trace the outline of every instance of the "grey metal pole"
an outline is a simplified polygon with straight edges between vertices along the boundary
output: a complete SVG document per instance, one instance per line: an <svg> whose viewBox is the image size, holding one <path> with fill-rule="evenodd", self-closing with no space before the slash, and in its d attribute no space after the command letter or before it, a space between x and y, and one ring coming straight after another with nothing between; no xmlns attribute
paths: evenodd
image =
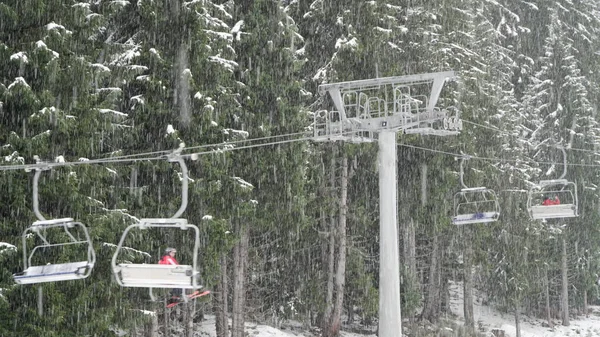
<svg viewBox="0 0 600 337"><path fill-rule="evenodd" d="M397 220L397 166L396 143L396 131L384 130L379 133L379 155L378 159L379 173L380 207L380 260L379 283L379 337L402 337L402 328L400 300L399 254Z"/></svg>

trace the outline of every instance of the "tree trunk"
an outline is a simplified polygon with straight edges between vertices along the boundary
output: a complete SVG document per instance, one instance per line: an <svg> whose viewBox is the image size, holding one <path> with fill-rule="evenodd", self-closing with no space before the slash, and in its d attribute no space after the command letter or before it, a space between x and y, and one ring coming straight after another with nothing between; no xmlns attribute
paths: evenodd
<svg viewBox="0 0 600 337"><path fill-rule="evenodd" d="M439 264L438 258L439 250L439 242L437 234L434 234L432 244L431 258L429 270L428 281L424 306L421 315L421 320L427 320L434 323L437 319L436 313L438 312L437 306L439 306L439 291L440 287L439 280L439 270L438 272Z"/></svg>
<svg viewBox="0 0 600 337"><path fill-rule="evenodd" d="M561 265L562 283L561 301L562 321L562 325L566 326L570 326L569 317L569 309L568 286L568 277L567 258L566 239L564 235L562 237L562 261Z"/></svg>
<svg viewBox="0 0 600 337"><path fill-rule="evenodd" d="M167 299L165 297L164 304L165 308L163 313L164 319L164 336L168 336L169 334L169 320L172 309L166 308L167 303Z"/></svg>
<svg viewBox="0 0 600 337"><path fill-rule="evenodd" d="M517 303L515 306L514 318L515 316L515 323L516 337L521 337L520 322L520 307Z"/></svg>
<svg viewBox="0 0 600 337"><path fill-rule="evenodd" d="M465 322L465 326L473 332L475 325L473 307L473 278L472 274L473 258L473 253L471 236L471 232L469 228L465 228L465 235L463 255L463 276L464 280L463 285L463 299L464 297L463 305Z"/></svg>
<svg viewBox="0 0 600 337"><path fill-rule="evenodd" d="M548 272L546 268L544 268L544 276L543 274L544 282L544 288L545 304L545 308L546 318L548 322L549 327L553 327L554 326L551 315L550 306L550 298L549 287Z"/></svg>
<svg viewBox="0 0 600 337"><path fill-rule="evenodd" d="M158 316L158 312L155 311L151 316L151 320L149 324L147 324L145 329L146 331L145 336L148 337L158 337L159 335L159 327Z"/></svg>
<svg viewBox="0 0 600 337"><path fill-rule="evenodd" d="M244 337L245 333L244 326L245 322L244 318L245 300L245 274L248 252L248 241L249 239L248 226L244 224L240 224L240 220L236 220L236 229L239 234L239 241L234 247L234 259L233 282L232 322L232 332L231 337Z"/></svg>
<svg viewBox="0 0 600 337"><path fill-rule="evenodd" d="M587 294L587 290L586 288L583 292L583 307L584 313L586 318L589 317L588 310L588 303Z"/></svg>
<svg viewBox="0 0 600 337"><path fill-rule="evenodd" d="M332 313L327 330L324 330L324 336L329 337L334 337L339 336L341 325L341 317L343 305L345 282L346 252L346 228L347 206L348 167L348 159L344 156L342 161L341 193L339 206L340 208L338 226L336 232L336 239L338 246L336 262L336 269L334 285L335 299Z"/></svg>
<svg viewBox="0 0 600 337"><path fill-rule="evenodd" d="M414 279L412 280L417 280L417 275L416 252L416 247L415 234L416 232L414 219L411 218L408 224L405 229L406 229L404 240L404 259L407 267L408 273Z"/></svg>
<svg viewBox="0 0 600 337"><path fill-rule="evenodd" d="M219 260L220 264L220 281L215 288L216 292L216 296L214 296L213 307L216 317L215 321L216 337L229 337L228 318L228 294L227 261L226 253L221 253Z"/></svg>
<svg viewBox="0 0 600 337"><path fill-rule="evenodd" d="M193 324L193 320L195 312L195 308L193 304L194 300L184 304L184 306L182 310L184 311L183 323L184 327L184 336L187 337L193 337L194 333Z"/></svg>
<svg viewBox="0 0 600 337"><path fill-rule="evenodd" d="M411 217L404 227L404 234L402 238L403 242L403 259L405 267L405 278L404 282L405 292L420 292L416 264L416 254L415 231L415 226L414 219ZM402 313L404 317L408 318L411 323L414 323L415 315L415 310L411 310L407 312Z"/></svg>

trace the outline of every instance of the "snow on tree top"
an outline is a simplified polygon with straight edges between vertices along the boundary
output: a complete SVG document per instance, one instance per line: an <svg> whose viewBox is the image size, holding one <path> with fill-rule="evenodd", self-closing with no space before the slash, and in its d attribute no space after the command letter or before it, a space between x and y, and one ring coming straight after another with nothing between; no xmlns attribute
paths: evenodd
<svg viewBox="0 0 600 337"><path fill-rule="evenodd" d="M209 61L220 64L221 65L227 70L231 72L238 66L237 62L225 59L218 55L216 56L209 56Z"/></svg>
<svg viewBox="0 0 600 337"><path fill-rule="evenodd" d="M99 88L95 90L98 92L106 92L117 93L121 93L122 91L122 89L117 87L108 87L104 88Z"/></svg>
<svg viewBox="0 0 600 337"><path fill-rule="evenodd" d="M175 133L175 129L174 128L170 123L167 127L167 134L170 134Z"/></svg>
<svg viewBox="0 0 600 337"><path fill-rule="evenodd" d="M35 47L39 49L43 49L45 50L49 48L47 46L43 41L39 40L38 40L35 45L37 46Z"/></svg>
<svg viewBox="0 0 600 337"><path fill-rule="evenodd" d="M130 101L134 102L134 104L145 104L145 102L142 96L144 95L135 95L137 96L132 96L130 99Z"/></svg>
<svg viewBox="0 0 600 337"><path fill-rule="evenodd" d="M218 18L216 18L207 13L200 16L205 20L205 22L207 27L221 28L228 29L229 29L229 26L223 21Z"/></svg>
<svg viewBox="0 0 600 337"><path fill-rule="evenodd" d="M17 248L17 247L11 244L4 242L0 242L0 248L10 249L12 250L16 250Z"/></svg>
<svg viewBox="0 0 600 337"><path fill-rule="evenodd" d="M231 34L235 34L240 32L244 24L244 20L241 20L237 22L231 30Z"/></svg>
<svg viewBox="0 0 600 337"><path fill-rule="evenodd" d="M190 69L188 68L187 68L182 71L182 75L183 77L188 79L192 78L192 73Z"/></svg>
<svg viewBox="0 0 600 337"><path fill-rule="evenodd" d="M244 24L244 20L241 20L237 22L231 30L231 34L234 35L235 35L235 39L236 41L240 41L241 37L241 28L242 28Z"/></svg>
<svg viewBox="0 0 600 337"><path fill-rule="evenodd" d="M46 25L46 30L51 31L63 30L66 34L72 34L72 32L68 30L63 26L52 21L52 22Z"/></svg>
<svg viewBox="0 0 600 337"><path fill-rule="evenodd" d="M213 218L213 216L211 215L207 215L209 214L205 215L202 217L202 220L212 220Z"/></svg>
<svg viewBox="0 0 600 337"><path fill-rule="evenodd" d="M392 33L392 29L388 29L377 26L378 27L374 27L374 29L380 32L389 34Z"/></svg>
<svg viewBox="0 0 600 337"><path fill-rule="evenodd" d="M354 49L358 46L358 42L356 38L354 37L349 40L348 40L345 38L340 38L336 41L335 48L338 49L345 48Z"/></svg>
<svg viewBox="0 0 600 337"><path fill-rule="evenodd" d="M219 5L215 4L211 1L212 2L208 2L208 5L212 5L213 8L217 9L220 13L226 17L226 18L231 19L233 18L226 9L224 5Z"/></svg>
<svg viewBox="0 0 600 337"><path fill-rule="evenodd" d="M188 1L183 3L184 6L189 6L193 5L197 3L201 3L202 0L191 0L193 1Z"/></svg>
<svg viewBox="0 0 600 337"><path fill-rule="evenodd" d="M224 129L222 130L223 134L228 135L231 133L232 134L236 136L240 136L241 138L246 139L249 135L248 131L231 129L227 128L229 129Z"/></svg>
<svg viewBox="0 0 600 337"><path fill-rule="evenodd" d="M129 0L114 0L109 3L112 4L119 6L124 7L130 4Z"/></svg>
<svg viewBox="0 0 600 337"><path fill-rule="evenodd" d="M221 32L210 30L205 29L204 31L208 34L224 40L226 40L230 42L233 40L233 35L230 33L225 32Z"/></svg>
<svg viewBox="0 0 600 337"><path fill-rule="evenodd" d="M102 64L98 63L94 63L90 65L93 68L98 70L102 72L109 72L111 71L110 68L109 68Z"/></svg>
<svg viewBox="0 0 600 337"><path fill-rule="evenodd" d="M232 177L240 186L241 187L245 189L250 189L254 188L254 186L248 182L239 177Z"/></svg>
<svg viewBox="0 0 600 337"><path fill-rule="evenodd" d="M312 79L316 81L327 78L327 71L326 67L321 67L323 68L318 69L316 73L313 77Z"/></svg>
<svg viewBox="0 0 600 337"><path fill-rule="evenodd" d="M158 51L154 48L150 48L149 51L150 53L155 55L160 59L162 59Z"/></svg>
<svg viewBox="0 0 600 337"><path fill-rule="evenodd" d="M80 2L75 4L74 3L71 7L89 8L88 9L90 8L90 3Z"/></svg>
<svg viewBox="0 0 600 337"><path fill-rule="evenodd" d="M148 70L148 68L147 66L139 65L129 65L125 67L127 68L125 69L136 71L144 71Z"/></svg>
<svg viewBox="0 0 600 337"><path fill-rule="evenodd" d="M140 46L138 45L128 45L129 49L118 55L113 56L112 60L110 63L110 65L122 66L127 65L135 58L140 56L140 51L139 53Z"/></svg>
<svg viewBox="0 0 600 337"><path fill-rule="evenodd" d="M113 114L117 116L123 117L127 117L128 115L128 114L118 111L110 109L98 109L99 112L105 114L105 113L109 113Z"/></svg>
<svg viewBox="0 0 600 337"><path fill-rule="evenodd" d="M58 110L53 106L49 107L45 107L40 110L39 111L40 114L43 115L51 113L53 114ZM38 116L37 114L33 114L32 117L34 117Z"/></svg>
<svg viewBox="0 0 600 337"><path fill-rule="evenodd" d="M10 56L10 60L16 60L22 63L27 64L28 62L28 58L26 54L26 53L21 51Z"/></svg>
<svg viewBox="0 0 600 337"><path fill-rule="evenodd" d="M26 163L25 162L24 157L19 156L19 152L15 151L13 153L9 155L4 157L4 161L8 162L12 162L22 164Z"/></svg>
<svg viewBox="0 0 600 337"><path fill-rule="evenodd" d="M19 77L15 78L15 81L10 84L7 89L10 91L12 88L19 85L24 86L28 88L30 87L27 83L23 77Z"/></svg>

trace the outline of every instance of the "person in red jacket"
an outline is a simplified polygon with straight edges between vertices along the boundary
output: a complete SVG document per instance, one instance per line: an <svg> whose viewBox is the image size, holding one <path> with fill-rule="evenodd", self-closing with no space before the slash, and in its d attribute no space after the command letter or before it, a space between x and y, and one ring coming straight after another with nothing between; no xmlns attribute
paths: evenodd
<svg viewBox="0 0 600 337"><path fill-rule="evenodd" d="M554 205L554 201L549 197L545 197L544 202L543 200L542 205L546 206L553 205Z"/></svg>
<svg viewBox="0 0 600 337"><path fill-rule="evenodd" d="M158 264L171 265L177 265L179 264L175 258L175 255L177 251L175 248L166 248L165 250L165 254L163 255L158 263Z"/></svg>
<svg viewBox="0 0 600 337"><path fill-rule="evenodd" d="M175 248L170 247L165 249L165 253L164 254L159 261L158 264L165 265L179 265L179 264L175 258L175 255L177 251ZM171 297L168 301L168 303L172 303L178 301L179 301L180 298L182 293L182 289L171 289L170 293Z"/></svg>

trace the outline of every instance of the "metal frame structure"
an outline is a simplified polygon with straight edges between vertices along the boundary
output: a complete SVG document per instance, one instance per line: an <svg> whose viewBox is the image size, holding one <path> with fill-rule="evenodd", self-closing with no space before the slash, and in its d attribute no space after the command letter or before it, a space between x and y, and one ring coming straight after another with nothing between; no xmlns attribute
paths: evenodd
<svg viewBox="0 0 600 337"><path fill-rule="evenodd" d="M328 141L343 140L351 142L369 142L374 140L378 132L385 130L397 131L402 130L408 134L438 135L442 136L458 134L462 128L462 122L457 114L453 117L448 110L435 107L444 84L447 80L456 78L453 71L382 78L334 83L319 86L319 92L322 96L328 93L336 110L331 111L321 110L314 113L313 138L317 141ZM422 94L424 88L429 91L429 95Z"/></svg>
<svg viewBox="0 0 600 337"><path fill-rule="evenodd" d="M182 170L182 199L180 207L171 218L149 218L141 219L138 223L128 226L123 233L111 261L112 271L117 283L123 287L138 287L149 288L151 300L156 300L152 288L165 288L198 289L203 287L198 283L200 275L198 268L198 257L200 242L198 226L188 223L186 219L179 218L187 208L188 198L188 170L183 158L176 152L168 157L169 162L178 162ZM122 263L117 262L119 255L124 249L123 244L131 230L148 230L154 228L172 228L182 230L192 229L194 233L193 261L191 265L172 265L150 264ZM185 302L188 296L182 296Z"/></svg>
<svg viewBox="0 0 600 337"><path fill-rule="evenodd" d="M339 140L357 143L378 141L379 149L378 161L379 171L380 218L379 325L379 337L394 337L402 335L402 325L400 305L400 276L397 219L397 170L396 133L400 130L407 134L438 135L443 136L459 134L462 129L458 108L453 116L448 110L435 108L445 81L456 78L453 71L362 80L319 85L319 91L322 97L328 93L336 110L332 111L321 110L314 113L313 136L314 141L335 141Z"/></svg>
<svg viewBox="0 0 600 337"><path fill-rule="evenodd" d="M46 220L39 210L38 187L39 179L41 172L47 168L37 168L33 180L33 209L36 216L39 220L34 222L31 226L25 229L22 236L24 272L13 274L14 281L18 284L31 284L81 279L87 278L91 273L95 263L96 258L92 243L87 228L81 222L76 222L71 218L65 218ZM33 265L32 259L37 252L46 248L71 246L74 245L87 245L87 259L74 262L47 264L45 265ZM50 243L46 236L46 231L53 228L62 228L68 236L68 241L55 243ZM43 243L34 247L28 255L27 246L27 239L30 233L35 234ZM81 228L86 240L78 240L69 230L77 227Z"/></svg>
<svg viewBox="0 0 600 337"><path fill-rule="evenodd" d="M578 203L577 188L576 184L565 179L567 171L567 156L564 148L560 147L563 153L563 172L559 179L551 180L543 180L529 189L528 196L527 205L530 217L534 220L545 219L553 219L578 217ZM545 205L540 204L544 197L550 195L560 195L561 204Z"/></svg>
<svg viewBox="0 0 600 337"><path fill-rule="evenodd" d="M461 159L460 168L460 183L463 188L454 195L454 215L451 222L455 225L486 223L494 222L498 220L500 213L500 207L497 196L494 190L483 187L468 188L464 182L464 161L471 158L466 156Z"/></svg>

